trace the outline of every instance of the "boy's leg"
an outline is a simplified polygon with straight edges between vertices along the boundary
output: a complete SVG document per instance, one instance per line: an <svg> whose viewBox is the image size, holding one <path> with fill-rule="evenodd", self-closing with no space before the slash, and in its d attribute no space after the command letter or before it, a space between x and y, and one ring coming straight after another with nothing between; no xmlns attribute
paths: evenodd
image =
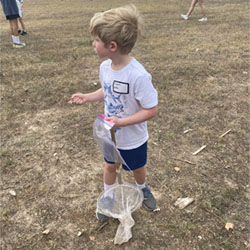
<svg viewBox="0 0 250 250"><path fill-rule="evenodd" d="M114 164L110 164L105 162L104 169L104 177L103 175L104 183L104 191L105 191L104 195L99 202L101 206L106 207L112 206L114 197L113 196L113 192L111 189L108 193L108 189L109 189L115 184L116 176L116 165ZM97 219L101 222L105 222L109 218L105 215L97 212L96 215Z"/></svg>
<svg viewBox="0 0 250 250"><path fill-rule="evenodd" d="M107 190L110 189L115 184L116 178L116 165L114 164L110 164L105 162L104 171L104 188L105 194L104 192L104 197L111 197L109 198L113 199L113 190L109 191Z"/></svg>
<svg viewBox="0 0 250 250"><path fill-rule="evenodd" d="M150 190L145 183L146 175L146 168L144 165L143 167L133 170L134 177L136 181L137 187L141 189L143 193L144 197L143 203L146 208L151 211L153 211L156 207L156 201L153 195Z"/></svg>
<svg viewBox="0 0 250 250"><path fill-rule="evenodd" d="M136 181L137 184L142 185L145 183L146 175L146 170L145 166L142 167L137 169L133 171L134 177Z"/></svg>
<svg viewBox="0 0 250 250"><path fill-rule="evenodd" d="M104 171L104 183L108 185L113 185L115 183L116 177L116 165L114 164L110 164L105 162Z"/></svg>

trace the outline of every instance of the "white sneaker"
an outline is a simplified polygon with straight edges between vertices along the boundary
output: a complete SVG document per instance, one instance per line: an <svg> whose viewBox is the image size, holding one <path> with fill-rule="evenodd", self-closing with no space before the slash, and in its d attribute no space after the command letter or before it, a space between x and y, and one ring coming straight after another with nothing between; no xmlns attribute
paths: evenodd
<svg viewBox="0 0 250 250"><path fill-rule="evenodd" d="M21 48L26 46L26 44L21 42L19 43L13 43L13 47L16 48Z"/></svg>
<svg viewBox="0 0 250 250"><path fill-rule="evenodd" d="M200 19L197 21L203 22L208 20L207 17L204 17Z"/></svg>
<svg viewBox="0 0 250 250"><path fill-rule="evenodd" d="M181 16L184 20L188 20L188 16L183 14L181 14Z"/></svg>

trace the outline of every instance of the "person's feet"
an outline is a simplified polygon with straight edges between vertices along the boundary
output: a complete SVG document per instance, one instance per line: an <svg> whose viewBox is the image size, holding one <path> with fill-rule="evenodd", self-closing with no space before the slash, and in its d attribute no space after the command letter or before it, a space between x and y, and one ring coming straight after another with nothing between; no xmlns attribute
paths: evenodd
<svg viewBox="0 0 250 250"><path fill-rule="evenodd" d="M102 197L99 202L99 207L104 210L111 210L113 206L114 201L115 200L109 197ZM96 216L99 221L99 222L103 222L107 221L109 217L105 215L98 212L96 212Z"/></svg>
<svg viewBox="0 0 250 250"><path fill-rule="evenodd" d="M181 18L185 19L183 20L188 20L189 17L187 15L181 14ZM197 21L204 22L208 20L207 17L204 17L200 19Z"/></svg>
<svg viewBox="0 0 250 250"><path fill-rule="evenodd" d="M203 22L208 20L207 17L204 17L200 19L197 21Z"/></svg>
<svg viewBox="0 0 250 250"><path fill-rule="evenodd" d="M143 203L147 210L154 211L156 208L156 200L155 198L148 187L147 185L146 187L142 189L143 194L144 198ZM111 210L113 206L115 200L109 197L102 197L99 202L99 205L100 209L107 210ZM96 216L99 221L100 222L102 223L108 220L109 217L105 215L98 212L96 212Z"/></svg>
<svg viewBox="0 0 250 250"><path fill-rule="evenodd" d="M151 211L155 210L156 208L156 201L153 195L148 187L146 186L147 187L142 189L142 190L144 197L143 203L146 208Z"/></svg>
<svg viewBox="0 0 250 250"><path fill-rule="evenodd" d="M26 46L26 44L21 42L19 43L13 43L13 47L16 48L21 48Z"/></svg>
<svg viewBox="0 0 250 250"><path fill-rule="evenodd" d="M183 14L181 14L181 16L184 20L188 20L188 16Z"/></svg>
<svg viewBox="0 0 250 250"><path fill-rule="evenodd" d="M97 218L100 223L102 223L108 220L109 217L108 217L105 215L97 212L96 215Z"/></svg>
<svg viewBox="0 0 250 250"><path fill-rule="evenodd" d="M27 33L27 31L22 31L21 30L20 35L26 35Z"/></svg>

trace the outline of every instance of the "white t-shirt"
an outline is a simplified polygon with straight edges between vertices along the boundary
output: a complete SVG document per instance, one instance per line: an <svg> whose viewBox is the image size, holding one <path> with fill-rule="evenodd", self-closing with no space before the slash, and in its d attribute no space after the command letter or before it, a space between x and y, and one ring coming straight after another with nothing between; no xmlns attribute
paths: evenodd
<svg viewBox="0 0 250 250"><path fill-rule="evenodd" d="M100 81L103 89L104 97L104 112L106 116L115 116L120 118L124 118L134 114L143 108L154 108L158 103L158 94L152 84L152 77L134 57L127 66L118 71L114 71L111 66L112 62L110 59L104 61L100 67ZM148 140L147 121L141 123L124 127L118 128L115 134L117 147L120 149L133 149L138 147L145 143Z"/></svg>

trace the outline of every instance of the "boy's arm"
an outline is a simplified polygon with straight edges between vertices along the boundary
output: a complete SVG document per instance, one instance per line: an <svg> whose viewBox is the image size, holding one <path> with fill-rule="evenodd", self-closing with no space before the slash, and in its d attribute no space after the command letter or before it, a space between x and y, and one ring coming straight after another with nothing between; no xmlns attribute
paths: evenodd
<svg viewBox="0 0 250 250"><path fill-rule="evenodd" d="M97 90L97 91L85 94L79 93L73 94L71 98L72 103L78 104L80 105L84 104L88 102L91 102L100 101L104 99L103 94L103 89L101 88Z"/></svg>
<svg viewBox="0 0 250 250"><path fill-rule="evenodd" d="M109 120L115 123L115 128L128 126L131 125L140 123L148 120L152 118L157 115L158 110L158 106L155 106L155 107L148 109L143 109L132 115L125 118L112 117L108 117L104 119Z"/></svg>

